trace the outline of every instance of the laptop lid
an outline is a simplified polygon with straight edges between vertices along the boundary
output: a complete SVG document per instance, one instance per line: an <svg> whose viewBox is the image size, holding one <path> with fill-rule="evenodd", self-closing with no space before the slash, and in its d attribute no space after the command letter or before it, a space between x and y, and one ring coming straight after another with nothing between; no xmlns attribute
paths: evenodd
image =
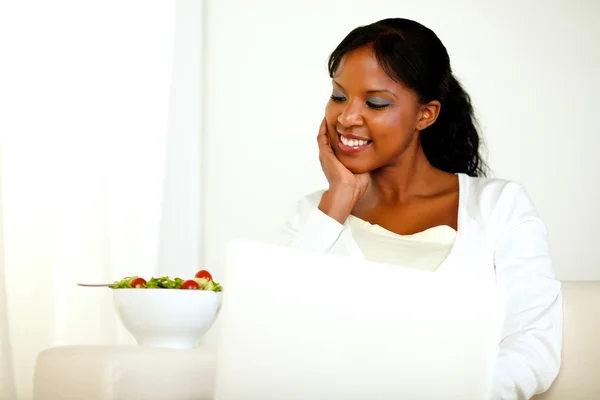
<svg viewBox="0 0 600 400"><path fill-rule="evenodd" d="M220 322L219 346L215 400L385 400L389 399L426 400L479 400L490 397L493 372L502 327L504 298L497 289L466 277L445 275L245 241L229 243Z"/></svg>

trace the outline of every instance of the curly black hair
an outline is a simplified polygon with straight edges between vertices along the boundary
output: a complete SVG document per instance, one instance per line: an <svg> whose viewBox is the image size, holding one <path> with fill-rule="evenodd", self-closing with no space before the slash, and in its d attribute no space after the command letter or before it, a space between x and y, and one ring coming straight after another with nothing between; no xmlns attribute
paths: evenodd
<svg viewBox="0 0 600 400"><path fill-rule="evenodd" d="M486 176L487 167L480 153L481 140L470 97L452 73L448 52L442 42L432 30L412 20L399 18L391 18L356 28L347 35L329 57L328 68L330 77L333 77L343 57L353 50L367 46L371 46L382 69L393 79L417 93L422 104L435 100L440 101L440 113L436 122L421 132L421 144L428 160L434 167L450 173L464 173L471 176Z"/></svg>

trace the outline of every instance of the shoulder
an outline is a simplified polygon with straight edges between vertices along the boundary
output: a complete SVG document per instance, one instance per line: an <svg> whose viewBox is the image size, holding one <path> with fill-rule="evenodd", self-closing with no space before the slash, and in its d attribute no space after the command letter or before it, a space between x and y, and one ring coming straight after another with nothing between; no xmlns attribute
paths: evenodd
<svg viewBox="0 0 600 400"><path fill-rule="evenodd" d="M539 219L537 211L527 191L523 185L517 182L505 179L491 178L476 178L463 175L461 177L465 184L465 198L464 205L469 215L476 218L485 223L498 225L506 228L511 226L516 225L529 219Z"/></svg>

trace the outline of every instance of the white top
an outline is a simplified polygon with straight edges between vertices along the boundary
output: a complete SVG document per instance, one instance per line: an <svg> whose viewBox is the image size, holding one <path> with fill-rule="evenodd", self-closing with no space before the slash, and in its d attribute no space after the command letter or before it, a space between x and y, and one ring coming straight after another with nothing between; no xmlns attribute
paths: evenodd
<svg viewBox="0 0 600 400"><path fill-rule="evenodd" d="M506 319L495 372L494 400L527 399L548 389L557 376L561 361L562 325L562 298L559 281L555 279L549 248L546 229L524 188L516 183L498 179L474 178L458 173L459 185L458 228L455 242L443 263L437 268L436 273L458 273L467 272L484 280L491 280L504 289L508 297ZM293 247L366 259L353 237L353 230L348 220L342 225L319 210L318 205L323 192L317 192L307 196L299 202L296 211L287 222L283 234L283 242Z"/></svg>
<svg viewBox="0 0 600 400"><path fill-rule="evenodd" d="M390 231L378 225L374 225L355 216L349 216L348 220L353 237L366 260L374 262L383 263L428 271L435 271L447 257L454 243L456 236L456 231L448 226L437 226L412 235L400 235Z"/></svg>

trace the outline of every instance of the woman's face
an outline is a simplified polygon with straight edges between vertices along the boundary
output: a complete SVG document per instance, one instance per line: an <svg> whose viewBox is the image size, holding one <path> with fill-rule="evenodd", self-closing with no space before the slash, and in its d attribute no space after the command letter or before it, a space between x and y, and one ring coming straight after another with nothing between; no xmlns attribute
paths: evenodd
<svg viewBox="0 0 600 400"><path fill-rule="evenodd" d="M355 173L368 172L395 163L408 147L419 146L418 136L419 122L422 117L422 110L416 94L390 78L379 65L372 49L367 46L351 52L344 57L337 70L332 82L332 96L327 104L325 114L330 142L337 157L349 170Z"/></svg>

